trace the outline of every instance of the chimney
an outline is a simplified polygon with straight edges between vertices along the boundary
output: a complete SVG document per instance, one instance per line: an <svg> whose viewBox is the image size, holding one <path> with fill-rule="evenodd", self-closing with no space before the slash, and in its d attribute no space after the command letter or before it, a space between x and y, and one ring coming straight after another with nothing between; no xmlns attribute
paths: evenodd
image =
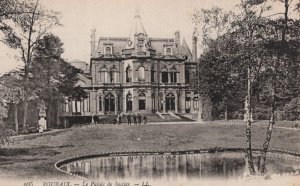
<svg viewBox="0 0 300 186"><path fill-rule="evenodd" d="M177 47L181 46L180 45L180 31L176 31L175 34L175 38L174 39L176 40L174 40L176 48Z"/></svg>
<svg viewBox="0 0 300 186"><path fill-rule="evenodd" d="M196 35L194 33L192 39L193 40L192 47L192 54L193 62L197 62L197 41L198 39Z"/></svg>
<svg viewBox="0 0 300 186"><path fill-rule="evenodd" d="M95 32L96 34L96 29L92 29L91 32L91 55L92 59L94 57L96 57L96 45L95 47L96 43L96 39Z"/></svg>

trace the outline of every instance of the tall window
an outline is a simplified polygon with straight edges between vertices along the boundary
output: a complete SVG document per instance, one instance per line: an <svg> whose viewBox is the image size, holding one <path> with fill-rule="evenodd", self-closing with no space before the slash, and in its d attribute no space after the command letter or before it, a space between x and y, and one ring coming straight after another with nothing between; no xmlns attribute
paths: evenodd
<svg viewBox="0 0 300 186"><path fill-rule="evenodd" d="M177 83L177 78L176 69L172 69L170 73L170 79L171 83Z"/></svg>
<svg viewBox="0 0 300 186"><path fill-rule="evenodd" d="M139 96L139 110L146 110L146 97L144 93L140 93Z"/></svg>
<svg viewBox="0 0 300 186"><path fill-rule="evenodd" d="M102 68L100 71L100 82L103 83L107 83L108 81L107 82L108 77L107 79L108 73L106 68Z"/></svg>
<svg viewBox="0 0 300 186"><path fill-rule="evenodd" d="M186 69L185 72L185 81L186 83L190 83L190 73L188 69Z"/></svg>
<svg viewBox="0 0 300 186"><path fill-rule="evenodd" d="M166 96L166 111L175 111L175 98L174 94L170 93Z"/></svg>
<svg viewBox="0 0 300 186"><path fill-rule="evenodd" d="M151 82L154 83L155 81L155 73L154 66L152 66L151 69Z"/></svg>
<svg viewBox="0 0 300 186"><path fill-rule="evenodd" d="M103 101L101 96L99 96L99 111L102 111L102 101Z"/></svg>
<svg viewBox="0 0 300 186"><path fill-rule="evenodd" d="M132 70L130 66L129 65L126 69L126 82L132 82Z"/></svg>
<svg viewBox="0 0 300 186"><path fill-rule="evenodd" d="M126 109L127 113L128 111L132 111L132 97L131 93L128 93L126 97Z"/></svg>
<svg viewBox="0 0 300 186"><path fill-rule="evenodd" d="M168 83L168 74L167 69L163 69L162 72L162 83Z"/></svg>
<svg viewBox="0 0 300 186"><path fill-rule="evenodd" d="M112 114L115 110L115 98L113 94L110 93L106 95L104 99L105 112L108 114Z"/></svg>
<svg viewBox="0 0 300 186"><path fill-rule="evenodd" d="M141 82L145 81L145 68L141 66L141 67L138 68L138 80Z"/></svg>

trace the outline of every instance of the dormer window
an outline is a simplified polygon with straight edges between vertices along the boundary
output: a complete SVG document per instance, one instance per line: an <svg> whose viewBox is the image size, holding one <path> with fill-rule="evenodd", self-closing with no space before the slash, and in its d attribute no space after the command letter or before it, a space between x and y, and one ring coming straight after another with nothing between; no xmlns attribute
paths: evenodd
<svg viewBox="0 0 300 186"><path fill-rule="evenodd" d="M172 48L167 48L166 50L166 54L169 55L171 55L172 50L170 49Z"/></svg>
<svg viewBox="0 0 300 186"><path fill-rule="evenodd" d="M104 54L109 55L113 54L112 53L112 47L110 46L109 46L105 47L105 49Z"/></svg>
<svg viewBox="0 0 300 186"><path fill-rule="evenodd" d="M166 42L163 46L163 49L164 55L173 55L173 51L172 50L174 46L175 45L169 42L167 44Z"/></svg>

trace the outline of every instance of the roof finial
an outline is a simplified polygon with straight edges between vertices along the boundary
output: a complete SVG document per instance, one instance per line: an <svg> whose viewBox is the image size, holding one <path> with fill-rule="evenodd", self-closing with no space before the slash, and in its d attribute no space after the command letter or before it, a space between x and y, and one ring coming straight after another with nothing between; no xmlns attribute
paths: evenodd
<svg viewBox="0 0 300 186"><path fill-rule="evenodd" d="M135 3L136 7L135 14L135 18L140 18L140 2L137 0L136 1Z"/></svg>
<svg viewBox="0 0 300 186"><path fill-rule="evenodd" d="M138 7L135 12L135 18L140 18L140 13Z"/></svg>

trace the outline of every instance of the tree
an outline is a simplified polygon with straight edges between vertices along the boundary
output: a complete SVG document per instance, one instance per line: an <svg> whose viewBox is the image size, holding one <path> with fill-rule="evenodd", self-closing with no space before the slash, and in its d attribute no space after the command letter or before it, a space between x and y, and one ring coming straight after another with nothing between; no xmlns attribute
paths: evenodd
<svg viewBox="0 0 300 186"><path fill-rule="evenodd" d="M79 80L79 76L82 72L81 70L77 69L66 62L61 58L63 51L63 44L60 39L56 36L52 34L48 34L43 36L37 43L36 47L36 51L33 57L33 64L31 70L32 77L30 79L31 86L35 88L35 93L38 95L39 99L45 101L47 109L47 118L48 126L54 125L53 114L53 107L57 107L63 102L65 97L72 99L81 100L79 99L88 97L82 87L76 85Z"/></svg>
<svg viewBox="0 0 300 186"><path fill-rule="evenodd" d="M214 8L211 10L203 10L199 12L196 12L196 17L194 14L194 22L199 25L199 23L203 22L205 23L201 29L203 32L204 40L206 42L218 38L222 37L226 34L229 42L232 42L228 49L224 48L219 48L222 59L223 57L228 63L227 68L233 68L237 67L242 73L246 70L247 74L246 99L247 104L246 111L246 121L247 127L246 132L247 154L249 169L251 174L255 174L252 154L251 135L251 127L252 123L251 119L253 104L252 100L253 92L253 84L258 79L261 68L262 61L258 60L259 44L255 39L257 35L261 32L259 25L262 20L261 16L265 9L264 5L256 12L251 9L254 2L243 2L240 4L241 10L238 14L232 12L226 13L219 9ZM208 34L208 28L210 28L211 34ZM239 62L237 66L233 63L237 61ZM228 70L228 75L231 73ZM214 32L211 31L214 28ZM219 40L222 42L225 40Z"/></svg>
<svg viewBox="0 0 300 186"><path fill-rule="evenodd" d="M19 71L11 71L1 77L0 96L2 101L5 105L11 105L13 106L14 113L15 131L17 135L18 133L19 124L18 121L18 105L24 98L24 91L21 85L22 83L22 78ZM2 109L7 112L7 107L5 108Z"/></svg>
<svg viewBox="0 0 300 186"><path fill-rule="evenodd" d="M247 127L246 131L247 155L250 174L256 174L253 163L251 141L251 114L254 107L254 95L258 95L266 86L270 87L269 95L270 99L271 115L268 129L262 150L261 160L259 168L259 173L264 173L265 159L271 137L272 129L275 122L275 117L274 113L275 109L276 101L279 97L284 98L292 94L297 95L298 89L295 77L299 77L299 57L299 21L291 20L286 16L289 15L287 9L291 6L292 0L277 0L281 3L284 3L285 12L281 14L285 16L285 20L274 20L269 18L273 15L266 15L273 8L268 4L269 0L243 0L239 7L240 12L233 16L233 19L229 19L228 13L223 13L222 10L204 10L194 17L195 23L204 22L205 24L202 28L205 37L217 36L213 40L218 43L218 39L223 42L222 38L227 35L231 36L228 42L232 43L226 47L217 47L217 50L213 49L210 45L208 50L222 51L218 54L214 54L214 58L224 58L229 64L230 68L236 68L234 61L239 61L239 67L241 71L247 71L247 88L243 90L246 91L246 121ZM223 70L226 66L218 69L214 75L223 74L219 77L225 76L229 77L233 70ZM213 34L208 34L207 28L212 28L216 30ZM230 88L227 81L222 81L225 89ZM213 87L222 92L224 97L228 91ZM237 74L242 80L243 74ZM218 59L213 61L224 63ZM212 82L207 86L213 86ZM284 95L284 91L290 93ZM209 38L204 41L210 41Z"/></svg>
<svg viewBox="0 0 300 186"><path fill-rule="evenodd" d="M232 112L240 109L242 107L238 106L243 104L244 92L245 87L243 87L245 83L245 73L240 66L240 61L230 58L228 54L232 53L232 48L234 40L228 37L228 35L224 35L211 42L207 51L200 57L199 70L199 90L201 95L205 94L209 95L212 100L214 107L213 111L213 115L217 118L219 118L220 111L224 113L224 119L227 120L228 118L228 109L230 107Z"/></svg>
<svg viewBox="0 0 300 186"><path fill-rule="evenodd" d="M23 126L26 126L28 100L30 99L31 93L29 89L29 72L32 65L32 56L34 55L37 43L42 37L44 35L49 32L49 30L55 26L60 25L58 16L59 14L53 11L44 9L40 4L38 0L19 0L21 1L13 0L16 4L22 6L15 6L18 7L16 12L11 13L17 13L12 16L4 16L2 20L2 25L5 25L5 29L1 30L3 34L3 42L9 46L17 49L20 53L20 58L24 64L24 77L23 81L24 89L24 99L23 103L24 107L24 111ZM7 1L3 1L3 4L1 4L1 9L7 7ZM11 9L7 8L8 12ZM15 7L13 3L13 7Z"/></svg>
<svg viewBox="0 0 300 186"><path fill-rule="evenodd" d="M289 12L293 0L279 0L277 1L284 4L284 12L274 14L270 16L279 15L283 15L283 17L280 16L274 19L270 19L265 26L266 34L261 36L265 42L265 46L268 51L269 63L267 63L265 67L267 70L268 83L270 88L270 118L268 127L266 130L266 135L261 152L261 155L258 169L261 174L264 174L265 170L265 165L266 155L270 144L273 127L275 124L275 111L281 99L291 99L299 94L299 86L297 76L299 79L299 50L300 46L299 39L299 35L300 29L299 20L291 19L289 17L290 13ZM293 10L297 10L298 3L295 9Z"/></svg>

